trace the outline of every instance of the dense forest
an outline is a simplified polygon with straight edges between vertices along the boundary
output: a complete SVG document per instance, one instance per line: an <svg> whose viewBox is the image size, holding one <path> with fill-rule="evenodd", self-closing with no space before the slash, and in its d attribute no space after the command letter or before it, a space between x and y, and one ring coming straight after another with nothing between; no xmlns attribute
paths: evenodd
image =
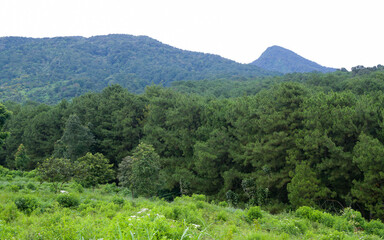
<svg viewBox="0 0 384 240"><path fill-rule="evenodd" d="M132 189L132 194L170 199L176 196L198 193L207 195L209 199L225 200L234 205L248 204L266 206L274 209L290 207L294 209L304 205L336 211L347 206L362 212L364 218L384 219L383 197L384 169L383 161L384 153L384 67L379 65L373 68L356 67L349 71L338 71L326 74L314 73L299 73L253 80L225 81L220 86L210 81L188 82L179 82L171 88L148 86L143 94L134 94L119 85L112 85L97 93L87 93L69 101L63 100L55 105L49 105L33 102L18 103L7 101L1 108L1 122L4 126L1 137L3 144L0 154L0 164L8 168L28 171L37 168L49 177L50 165L64 169L72 164L83 170L95 163L94 176L83 171L82 184L92 186L99 183L114 182ZM140 176L148 176L144 185Z"/></svg>
<svg viewBox="0 0 384 240"><path fill-rule="evenodd" d="M0 37L0 101L10 100L19 102L30 100L51 104L58 103L61 99L79 96L89 91L99 92L109 85L118 84L136 93L142 93L146 85L157 84L168 86L172 81L185 80L195 80L225 78L246 78L260 76L276 75L280 73L262 69L254 65L242 64L214 55L182 50L162 43L154 39L144 36L121 35L116 34L104 36L97 36L88 38L80 37L62 37L38 39L17 37Z"/></svg>

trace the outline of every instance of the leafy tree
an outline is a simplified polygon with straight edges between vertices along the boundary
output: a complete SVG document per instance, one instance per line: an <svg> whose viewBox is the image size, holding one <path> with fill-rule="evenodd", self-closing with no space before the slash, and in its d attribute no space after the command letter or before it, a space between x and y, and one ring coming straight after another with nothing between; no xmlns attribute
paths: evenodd
<svg viewBox="0 0 384 240"><path fill-rule="evenodd" d="M77 170L76 175L76 179L84 185L89 186L95 187L99 184L103 184L108 182L114 179L114 172L112 168L113 164L109 164L109 160L104 157L102 153L91 154L93 153L87 153L86 155L76 160L76 168Z"/></svg>
<svg viewBox="0 0 384 240"><path fill-rule="evenodd" d="M85 127L81 124L80 120L77 115L73 114L69 116L69 117L66 123L65 128L63 135L58 143L58 145L54 154L57 157L65 157L60 155L66 152L67 156L73 161L80 157L84 156L88 152L89 152L91 147L94 142L94 137L89 128ZM62 149L65 148L65 150Z"/></svg>
<svg viewBox="0 0 384 240"><path fill-rule="evenodd" d="M15 154L15 165L17 169L22 170L30 170L31 160L27 154L26 150L23 144L20 144L16 153Z"/></svg>
<svg viewBox="0 0 384 240"><path fill-rule="evenodd" d="M130 188L132 192L132 196L136 195L151 196L155 195L160 185L160 158L152 146L145 143L140 143L135 149L131 157L127 157L123 159L119 166L119 173L118 177L122 186Z"/></svg>
<svg viewBox="0 0 384 240"><path fill-rule="evenodd" d="M68 159L62 158L58 158L50 157L45 160L38 166L37 171L42 180L47 181L53 183L56 192L61 189L61 186L65 183L71 180L75 173L75 167L73 163Z"/></svg>

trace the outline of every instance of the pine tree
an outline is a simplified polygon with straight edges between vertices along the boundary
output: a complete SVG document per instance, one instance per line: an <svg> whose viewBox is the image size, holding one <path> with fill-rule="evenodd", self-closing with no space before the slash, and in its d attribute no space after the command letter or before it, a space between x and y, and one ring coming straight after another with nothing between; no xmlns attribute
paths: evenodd
<svg viewBox="0 0 384 240"><path fill-rule="evenodd" d="M81 124L80 120L76 114L71 114L66 122L65 129L63 135L56 145L54 155L56 157L67 157L73 161L83 156L90 151L91 147L94 142L94 137L89 128L86 127Z"/></svg>
<svg viewBox="0 0 384 240"><path fill-rule="evenodd" d="M20 144L16 153L15 154L15 165L16 169L21 170L29 170L31 166L31 160L27 154L26 150L23 144Z"/></svg>

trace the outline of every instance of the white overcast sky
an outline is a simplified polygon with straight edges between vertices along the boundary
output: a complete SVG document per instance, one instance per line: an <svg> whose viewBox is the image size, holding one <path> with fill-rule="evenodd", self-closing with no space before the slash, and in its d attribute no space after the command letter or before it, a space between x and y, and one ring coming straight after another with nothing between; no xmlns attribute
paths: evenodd
<svg viewBox="0 0 384 240"><path fill-rule="evenodd" d="M59 36L90 36L117 33L148 36L181 49L217 54L242 63L248 63L258 58L268 46L277 45L287 48L304 57L326 66L338 68L345 67L349 69L356 65L373 66L384 63L384 0L378 0L273 0L196 0L190 1L176 0L0 0L0 36L52 37Z"/></svg>

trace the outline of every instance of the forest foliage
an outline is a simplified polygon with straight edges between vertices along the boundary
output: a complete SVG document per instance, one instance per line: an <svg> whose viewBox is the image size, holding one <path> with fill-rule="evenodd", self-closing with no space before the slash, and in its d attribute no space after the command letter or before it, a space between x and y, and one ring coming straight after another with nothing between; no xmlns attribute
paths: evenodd
<svg viewBox="0 0 384 240"><path fill-rule="evenodd" d="M193 86L185 82L185 91L181 92L157 86L148 87L142 95L133 94L119 85L111 85L99 93L88 93L68 101L64 100L54 106L32 102L23 103L5 102L2 115L5 119L3 131L9 133L0 152L0 164L12 169L31 170L43 166L48 159L68 159L62 165L84 162L90 167L105 166L96 168L109 171L96 173L85 179L97 181L84 183L83 186L93 186L114 180L134 190L138 195L147 196L155 195L162 198L171 199L181 195L204 194L210 199L226 200L235 206L258 205L273 211L290 206L294 209L304 205L335 211L349 207L360 211L365 218L384 219L383 206L383 171L382 162L384 135L384 74L382 66L372 68L354 68L352 72L341 71L325 74L291 74L260 83L250 94L226 98L224 93L230 91L230 87L217 96L211 94L215 89L208 90L201 95L186 92L194 92ZM143 174L148 174L154 177L145 187L141 186L139 177ZM72 145L78 139L83 139L84 147L78 150ZM253 82L245 82L237 85L241 90ZM120 178L118 173L125 171L129 173ZM96 175L106 178L97 180Z"/></svg>
<svg viewBox="0 0 384 240"><path fill-rule="evenodd" d="M88 38L78 37L62 37L37 39L33 38L13 37L0 37L0 100L4 101L9 100L23 102L30 100L51 104L56 103L65 98L69 99L83 94L90 91L97 92L112 84L118 84L136 93L140 93L144 91L145 86L153 84L168 86L171 82L181 80L195 80L225 78L250 77L274 75L278 73L262 69L256 66L238 63L221 57L217 55L187 51L175 48L148 37L117 34L103 36L97 36Z"/></svg>

